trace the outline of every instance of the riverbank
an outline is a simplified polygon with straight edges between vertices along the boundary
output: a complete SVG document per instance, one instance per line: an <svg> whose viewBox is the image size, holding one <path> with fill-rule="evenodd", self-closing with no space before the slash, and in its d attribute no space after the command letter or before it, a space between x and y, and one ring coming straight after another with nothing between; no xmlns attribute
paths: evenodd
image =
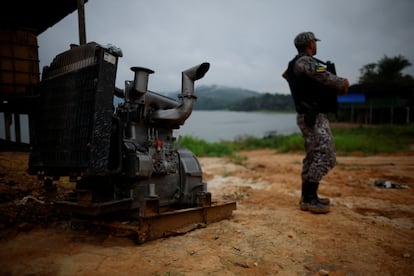
<svg viewBox="0 0 414 276"><path fill-rule="evenodd" d="M348 155L399 154L414 155L414 124L402 125L360 125L345 123L333 123L331 127L338 154ZM280 153L297 152L304 152L304 143L303 138L300 133L286 134L276 134L265 137L244 136L231 141L224 141L211 143L204 140L190 136L184 136L181 145L191 150L199 157L204 156L216 157L227 156L236 156L238 151L249 150L272 149Z"/></svg>

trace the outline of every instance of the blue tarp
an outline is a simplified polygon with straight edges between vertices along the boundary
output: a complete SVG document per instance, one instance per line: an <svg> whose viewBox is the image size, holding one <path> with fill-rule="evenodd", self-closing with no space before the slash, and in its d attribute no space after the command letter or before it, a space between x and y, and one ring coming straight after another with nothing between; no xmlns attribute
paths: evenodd
<svg viewBox="0 0 414 276"><path fill-rule="evenodd" d="M353 93L343 96L338 96L338 103L365 103L366 101L366 99L365 94L359 93Z"/></svg>

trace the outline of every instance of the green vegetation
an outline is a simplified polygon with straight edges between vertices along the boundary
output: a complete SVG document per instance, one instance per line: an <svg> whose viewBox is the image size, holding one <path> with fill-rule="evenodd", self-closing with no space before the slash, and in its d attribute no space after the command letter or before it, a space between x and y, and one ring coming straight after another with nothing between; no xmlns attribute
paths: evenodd
<svg viewBox="0 0 414 276"><path fill-rule="evenodd" d="M347 153L357 151L370 154L385 153L407 152L412 151L409 146L414 143L414 124L408 125L385 125L373 127L362 127L347 129L343 129L333 130L336 146L338 152Z"/></svg>
<svg viewBox="0 0 414 276"><path fill-rule="evenodd" d="M410 147L414 142L414 124L408 125L388 125L367 127L361 126L353 128L340 129L342 128L333 129L333 133L337 151L340 154L345 154L353 152L360 152L368 154L408 152L413 151ZM181 145L193 151L198 157L205 156L216 157L229 156L237 163L242 163L244 159L236 154L240 150L273 149L280 153L304 151L303 138L299 133L289 135L277 135L266 138L258 138L247 136L238 138L234 141L229 142L225 141L217 143L209 143L203 140L187 136L183 137Z"/></svg>
<svg viewBox="0 0 414 276"><path fill-rule="evenodd" d="M240 137L233 142L232 141L232 145L234 150L254 150L267 148L274 149L280 152L300 151L304 149L302 136L296 132L296 134L286 135L276 135L266 138L259 138L247 136L245 137Z"/></svg>
<svg viewBox="0 0 414 276"><path fill-rule="evenodd" d="M399 56L391 57L385 56L376 63L371 63L366 65L360 69L361 75L359 79L359 83L363 84L372 83L384 83L398 85L414 85L414 79L411 75L403 74L403 70L408 67L411 66L411 62L401 55L397 55Z"/></svg>
<svg viewBox="0 0 414 276"><path fill-rule="evenodd" d="M189 136L183 136L181 140L181 146L187 148L193 152L197 156L221 157L224 156L233 156L233 149L226 143L209 143L204 140L196 138Z"/></svg>
<svg viewBox="0 0 414 276"><path fill-rule="evenodd" d="M266 93L265 94L258 96L247 98L243 100L233 103L229 108L230 110L237 111L258 111L262 110L285 111L291 111L295 110L293 99L291 95L274 94Z"/></svg>

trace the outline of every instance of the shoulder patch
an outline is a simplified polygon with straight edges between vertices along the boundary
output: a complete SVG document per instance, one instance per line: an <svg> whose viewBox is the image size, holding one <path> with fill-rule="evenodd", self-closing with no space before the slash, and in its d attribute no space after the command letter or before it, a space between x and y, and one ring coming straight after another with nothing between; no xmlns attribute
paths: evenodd
<svg viewBox="0 0 414 276"><path fill-rule="evenodd" d="M316 66L316 72L319 73L323 73L327 70L322 66Z"/></svg>

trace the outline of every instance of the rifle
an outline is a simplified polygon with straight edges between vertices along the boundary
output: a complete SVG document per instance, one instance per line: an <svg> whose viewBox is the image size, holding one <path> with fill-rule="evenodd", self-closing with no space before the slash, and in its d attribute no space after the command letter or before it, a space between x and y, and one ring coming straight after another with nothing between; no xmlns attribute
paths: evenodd
<svg viewBox="0 0 414 276"><path fill-rule="evenodd" d="M335 64L330 61L329 60L325 62L314 57L313 58L320 63L324 64L326 66L326 70L331 73L335 75L336 75L336 71Z"/></svg>

